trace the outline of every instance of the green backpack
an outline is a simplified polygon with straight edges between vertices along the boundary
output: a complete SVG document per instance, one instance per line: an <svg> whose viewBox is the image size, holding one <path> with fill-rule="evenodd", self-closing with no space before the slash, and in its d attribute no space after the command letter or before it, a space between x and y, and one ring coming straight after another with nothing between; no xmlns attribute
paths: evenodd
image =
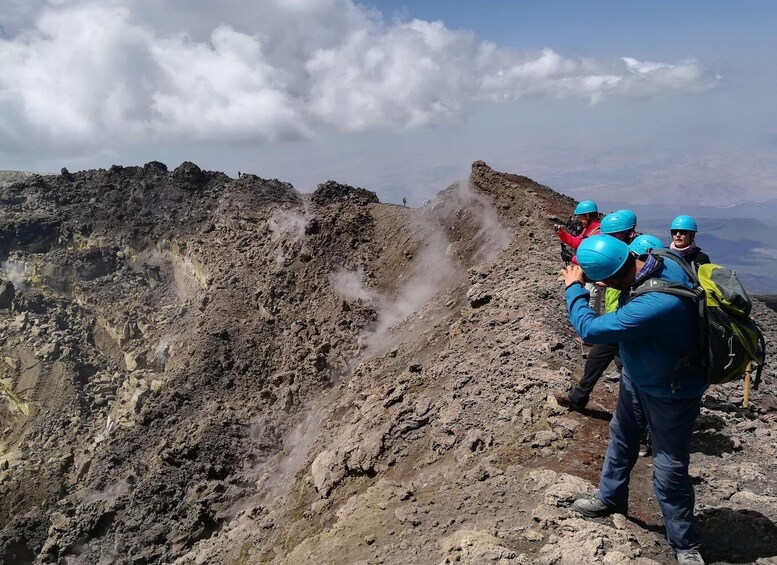
<svg viewBox="0 0 777 565"><path fill-rule="evenodd" d="M753 387L758 387L765 362L765 339L759 327L750 317L752 302L733 270L716 264L706 264L699 266L698 273L681 257L666 249L654 249L649 253L660 258L673 260L682 266L692 283L692 289L682 284L656 279L649 279L630 292L630 298L648 292L658 291L692 299L698 304L700 351L695 355L682 359L679 364L681 368L698 367L709 384L726 383L743 377L750 363L755 372Z"/></svg>

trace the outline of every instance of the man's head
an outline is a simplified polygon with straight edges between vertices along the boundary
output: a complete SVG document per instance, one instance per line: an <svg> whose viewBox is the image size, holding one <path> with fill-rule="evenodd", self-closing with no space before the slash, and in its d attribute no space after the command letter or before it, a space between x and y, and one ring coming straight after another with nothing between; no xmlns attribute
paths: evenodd
<svg viewBox="0 0 777 565"><path fill-rule="evenodd" d="M628 244L637 236L636 228L637 218L635 213L629 210L620 210L607 215L602 219L600 229L603 234L610 235Z"/></svg>
<svg viewBox="0 0 777 565"><path fill-rule="evenodd" d="M693 243L695 239L695 235L698 230L697 222L691 216L685 215L680 215L675 218L670 225L670 230L674 246L679 249L684 249Z"/></svg>
<svg viewBox="0 0 777 565"><path fill-rule="evenodd" d="M636 259L625 242L609 235L597 235L584 239L577 251L577 261L588 279L594 281L603 283L607 286L622 290L628 287L634 279L636 272Z"/></svg>
<svg viewBox="0 0 777 565"><path fill-rule="evenodd" d="M574 211L574 215L576 215L584 227L590 224L592 220L598 216L598 209L596 203L590 200L584 200L577 205Z"/></svg>

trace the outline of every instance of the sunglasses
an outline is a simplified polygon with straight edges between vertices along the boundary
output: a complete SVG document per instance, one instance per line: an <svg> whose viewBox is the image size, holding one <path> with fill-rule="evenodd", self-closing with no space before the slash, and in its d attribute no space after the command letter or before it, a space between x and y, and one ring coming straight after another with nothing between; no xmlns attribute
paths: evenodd
<svg viewBox="0 0 777 565"><path fill-rule="evenodd" d="M684 230L679 229L675 230L671 230L671 234L674 235L686 235L692 233L690 230Z"/></svg>

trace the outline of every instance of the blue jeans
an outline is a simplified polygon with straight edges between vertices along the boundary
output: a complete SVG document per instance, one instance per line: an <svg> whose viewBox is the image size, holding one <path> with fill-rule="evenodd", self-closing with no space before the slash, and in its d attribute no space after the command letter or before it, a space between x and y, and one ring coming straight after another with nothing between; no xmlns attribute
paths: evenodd
<svg viewBox="0 0 777 565"><path fill-rule="evenodd" d="M689 399L668 399L651 396L642 392L624 375L621 380L619 397L615 412L610 424L610 443L607 449L600 481L598 498L609 506L626 509L628 504L629 475L638 457L640 439L645 431L645 427L649 425L653 455L653 481L656 498L662 511L669 544L676 552L700 548L700 539L694 520L694 491L688 472L690 453L690 442L695 420L699 413L701 397Z"/></svg>

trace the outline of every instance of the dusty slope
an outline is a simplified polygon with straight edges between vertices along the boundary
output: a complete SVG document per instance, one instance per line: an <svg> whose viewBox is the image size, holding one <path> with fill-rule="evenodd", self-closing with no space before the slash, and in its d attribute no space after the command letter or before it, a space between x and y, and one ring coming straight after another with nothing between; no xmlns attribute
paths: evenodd
<svg viewBox="0 0 777 565"><path fill-rule="evenodd" d="M426 207L415 210L382 204L369 192L328 182L306 200L285 183L248 176L235 180L185 164L171 173L159 164L29 179L3 190L2 249L16 287L0 293L4 358L0 484L0 557L10 563L508 563L671 562L649 486L649 460L638 464L630 519L579 520L565 506L579 492L593 488L606 438L606 419L617 385L598 390L599 410L571 415L558 409L548 392L578 374L583 360L564 315L556 249L547 215L567 215L574 202L522 177L497 173L478 161L469 184L452 186ZM723 387L708 396L692 458L708 555L714 562L767 562L777 554L773 375L770 371L750 410L738 408L737 387ZM774 342L775 313L760 307L757 312Z"/></svg>

